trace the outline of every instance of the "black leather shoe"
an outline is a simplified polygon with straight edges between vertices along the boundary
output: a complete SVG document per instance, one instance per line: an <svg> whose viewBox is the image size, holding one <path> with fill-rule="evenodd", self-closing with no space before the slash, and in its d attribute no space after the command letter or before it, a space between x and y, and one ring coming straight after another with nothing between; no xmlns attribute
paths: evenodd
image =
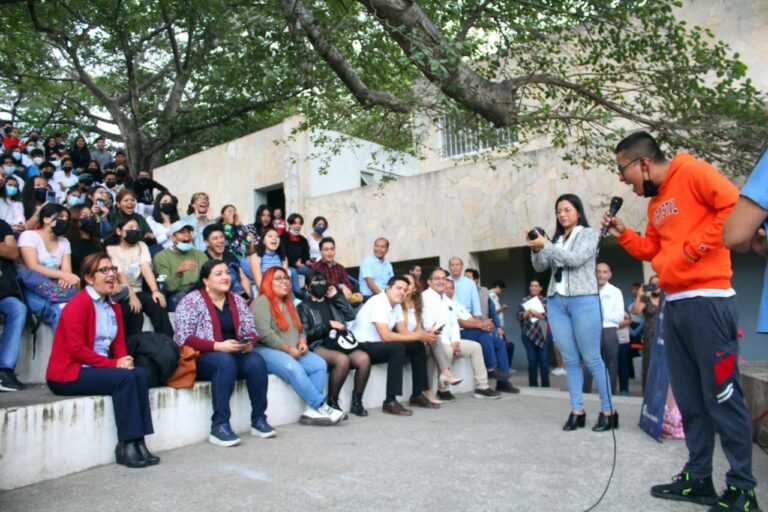
<svg viewBox="0 0 768 512"><path fill-rule="evenodd" d="M564 431L572 431L578 428L584 428L586 420L586 413L578 415L571 412L563 428Z"/></svg>
<svg viewBox="0 0 768 512"><path fill-rule="evenodd" d="M614 411L612 415L607 416L602 412L600 412L597 423L595 425L592 429L595 432L601 432L619 428L619 417L618 412Z"/></svg>
<svg viewBox="0 0 768 512"><path fill-rule="evenodd" d="M147 463L139 452L137 445L135 441L129 441L125 442L119 442L115 449L116 461L117 463L130 468L142 468L147 466Z"/></svg>
<svg viewBox="0 0 768 512"><path fill-rule="evenodd" d="M148 465L157 465L160 461L160 457L157 456L151 453L146 446L144 439L143 438L136 441L136 445L139 453Z"/></svg>
<svg viewBox="0 0 768 512"><path fill-rule="evenodd" d="M353 392L352 399L352 403L350 409L351 413L361 417L365 417L368 416L368 411L364 407L362 401L362 394L360 394Z"/></svg>

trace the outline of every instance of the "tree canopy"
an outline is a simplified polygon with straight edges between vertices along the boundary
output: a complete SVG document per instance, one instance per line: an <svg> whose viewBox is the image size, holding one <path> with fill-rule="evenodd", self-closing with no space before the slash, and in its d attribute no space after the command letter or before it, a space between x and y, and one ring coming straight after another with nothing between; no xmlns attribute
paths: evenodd
<svg viewBox="0 0 768 512"><path fill-rule="evenodd" d="M283 0L245 3L238 0L53 0L38 2L29 0L6 6L0 24L0 87L7 112L30 127L70 127L89 133L104 133L110 125L117 130L108 137L125 143L131 160L147 168L269 125L291 113L304 113L310 125L335 129L401 149L418 152L420 127L446 118L492 137L501 126L513 130L517 143L502 148L510 155L530 141L542 138L568 150L568 158L588 167L611 159L609 148L629 129L640 125L674 149L687 149L735 175L749 170L768 139L765 100L749 80L746 67L726 45L674 16L679 4L671 1L534 0L530 1L459 0L452 2L400 0Z"/></svg>

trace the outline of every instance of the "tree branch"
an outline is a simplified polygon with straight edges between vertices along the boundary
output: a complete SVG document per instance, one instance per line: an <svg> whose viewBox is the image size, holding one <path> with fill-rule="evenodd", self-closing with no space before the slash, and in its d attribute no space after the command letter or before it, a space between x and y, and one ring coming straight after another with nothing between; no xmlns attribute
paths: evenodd
<svg viewBox="0 0 768 512"><path fill-rule="evenodd" d="M485 0L473 10L464 22L455 39L458 42L464 42L469 31L475 24L492 0Z"/></svg>

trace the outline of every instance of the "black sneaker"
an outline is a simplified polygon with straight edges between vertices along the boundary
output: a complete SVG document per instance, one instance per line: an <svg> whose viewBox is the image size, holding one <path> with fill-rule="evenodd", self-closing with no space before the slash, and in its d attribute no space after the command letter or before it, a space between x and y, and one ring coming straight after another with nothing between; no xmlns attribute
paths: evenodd
<svg viewBox="0 0 768 512"><path fill-rule="evenodd" d="M512 393L517 394L515 393L520 393L520 389L514 386L506 380L498 380L496 384L496 391L501 392Z"/></svg>
<svg viewBox="0 0 768 512"><path fill-rule="evenodd" d="M0 391L20 391L26 389L26 385L20 382L13 371L8 369L0 369Z"/></svg>
<svg viewBox="0 0 768 512"><path fill-rule="evenodd" d="M436 394L437 394L438 399L449 402L453 402L457 400L456 399L454 395L449 391L448 390L444 391L438 390Z"/></svg>
<svg viewBox="0 0 768 512"><path fill-rule="evenodd" d="M739 489L733 486L728 486L728 488L721 494L716 503L710 510L710 512L727 511L759 512L759 510L754 489L746 490Z"/></svg>
<svg viewBox="0 0 768 512"><path fill-rule="evenodd" d="M672 483L653 486L651 489L651 495L658 498L682 501L686 501L706 505L713 505L717 503L718 499L712 481L711 476L703 479L693 479L687 471L684 471L674 477Z"/></svg>

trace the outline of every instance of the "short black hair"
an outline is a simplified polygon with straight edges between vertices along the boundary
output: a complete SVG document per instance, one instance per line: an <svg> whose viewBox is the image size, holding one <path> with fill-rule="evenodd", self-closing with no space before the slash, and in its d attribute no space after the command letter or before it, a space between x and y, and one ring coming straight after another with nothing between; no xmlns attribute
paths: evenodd
<svg viewBox="0 0 768 512"><path fill-rule="evenodd" d="M203 238L206 242L210 235L214 232L218 231L224 233L224 227L219 223L215 223L209 225L204 228L202 234L203 234Z"/></svg>
<svg viewBox="0 0 768 512"><path fill-rule="evenodd" d="M312 224L313 228L315 226L320 222L322 221L325 222L326 226L328 226L328 222L326 218L323 216L317 216L313 219Z"/></svg>
<svg viewBox="0 0 768 512"><path fill-rule="evenodd" d="M410 281L407 278L407 277L401 274L397 274L399 275L395 275L389 279L387 283L387 287L390 287L394 285L397 281L401 281L405 283L407 287L408 286L410 285Z"/></svg>
<svg viewBox="0 0 768 512"><path fill-rule="evenodd" d="M416 268L418 267L421 268L421 265L417 264L418 263L415 263L408 265L407 270L410 273Z"/></svg>
<svg viewBox="0 0 768 512"><path fill-rule="evenodd" d="M506 289L506 285L504 281L499 279L495 280L494 280L491 287L492 289L498 287L502 289Z"/></svg>
<svg viewBox="0 0 768 512"><path fill-rule="evenodd" d="M468 268L464 271L466 275L466 273L470 273L473 276L474 280L479 280L479 275L480 277L479 271L473 268Z"/></svg>
<svg viewBox="0 0 768 512"><path fill-rule="evenodd" d="M657 142L650 134L644 131L638 131L629 135L619 142L616 147L615 153L625 153L628 158L633 159L644 157L650 158L653 162L658 163L664 162L666 159L664 154Z"/></svg>
<svg viewBox="0 0 768 512"><path fill-rule="evenodd" d="M326 243L331 243L335 246L336 245L335 240L331 237L323 237L320 241L318 245L318 247L322 250L323 245Z"/></svg>
<svg viewBox="0 0 768 512"><path fill-rule="evenodd" d="M304 224L304 219L302 215L298 213L293 213L288 216L288 217L286 221L289 225L294 223L296 219L300 219L302 224Z"/></svg>
<svg viewBox="0 0 768 512"><path fill-rule="evenodd" d="M449 275L442 267L438 266L435 266L430 268L428 275L428 279L431 279L435 272L440 271L444 273L446 277Z"/></svg>

